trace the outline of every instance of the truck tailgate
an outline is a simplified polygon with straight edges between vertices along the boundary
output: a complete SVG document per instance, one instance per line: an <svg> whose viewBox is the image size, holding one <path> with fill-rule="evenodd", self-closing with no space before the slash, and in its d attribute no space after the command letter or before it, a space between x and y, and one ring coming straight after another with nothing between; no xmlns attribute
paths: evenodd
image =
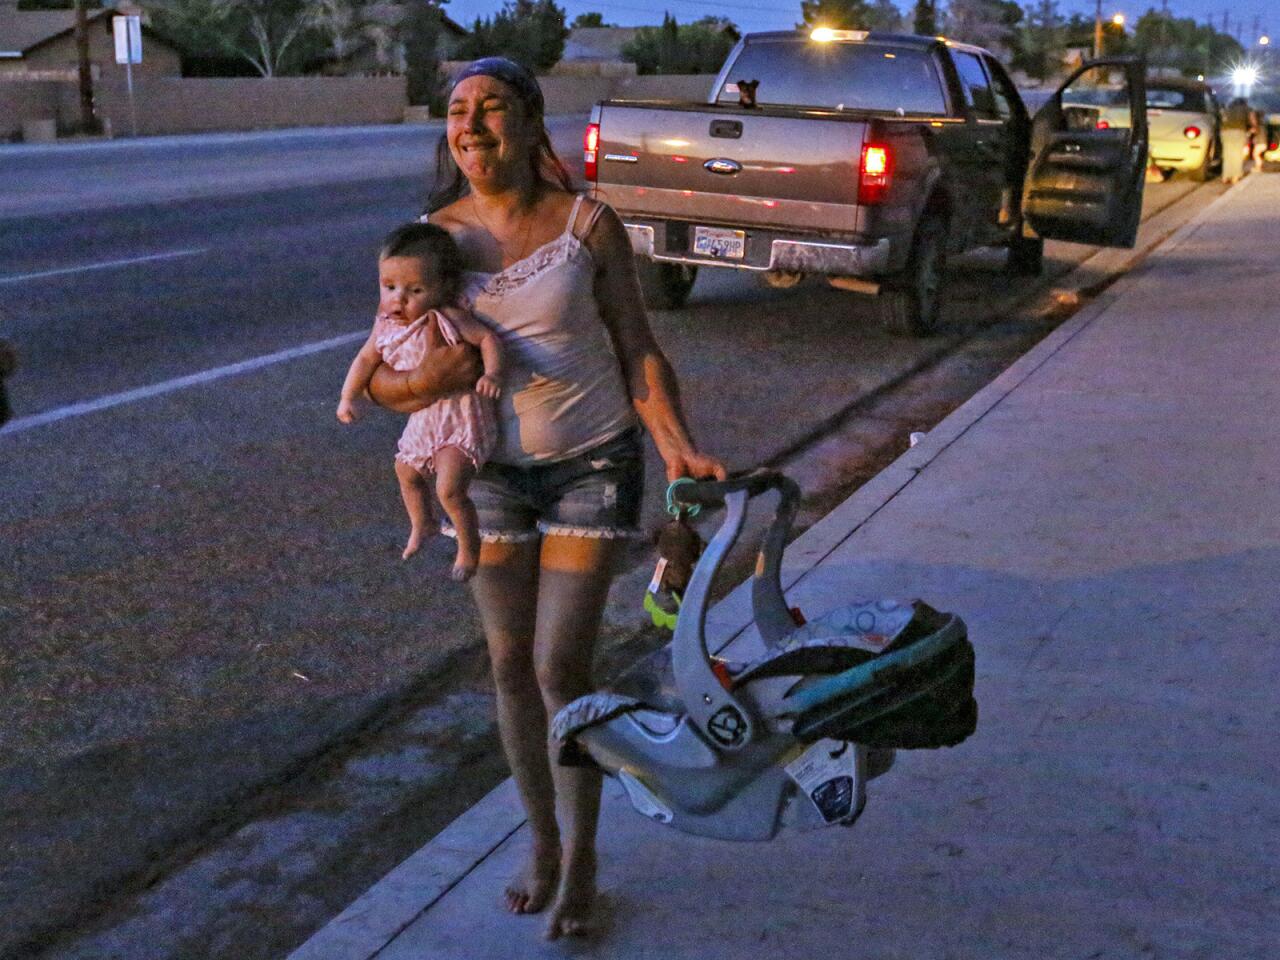
<svg viewBox="0 0 1280 960"><path fill-rule="evenodd" d="M843 116L831 111L777 112L706 106L614 101L601 105L598 180L599 195L624 214L669 216L674 209L688 220L711 224L766 227L803 225L817 232L852 232L855 228L859 162L867 122L855 116Z"/></svg>

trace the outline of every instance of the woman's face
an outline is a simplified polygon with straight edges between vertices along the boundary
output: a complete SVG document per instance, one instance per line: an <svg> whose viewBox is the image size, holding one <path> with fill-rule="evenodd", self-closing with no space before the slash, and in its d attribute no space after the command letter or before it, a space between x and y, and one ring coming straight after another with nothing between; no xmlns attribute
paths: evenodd
<svg viewBox="0 0 1280 960"><path fill-rule="evenodd" d="M506 185L516 173L529 169L529 156L535 142L521 101L511 87L496 78L480 75L467 78L455 87L450 97L447 116L447 140L452 156L462 172L472 184Z"/></svg>

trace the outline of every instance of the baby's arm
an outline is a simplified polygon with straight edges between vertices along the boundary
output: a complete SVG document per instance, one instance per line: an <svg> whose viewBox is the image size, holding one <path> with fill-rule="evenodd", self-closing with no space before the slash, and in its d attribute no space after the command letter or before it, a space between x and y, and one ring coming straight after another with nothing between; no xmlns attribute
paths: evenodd
<svg viewBox="0 0 1280 960"><path fill-rule="evenodd" d="M374 342L373 332L359 350L350 367L343 384L337 411L337 417L342 423L350 424L358 418L357 401L366 391L374 373L381 362L381 356Z"/></svg>
<svg viewBox="0 0 1280 960"><path fill-rule="evenodd" d="M503 355L500 340L494 333L474 318L468 311L450 307L443 311L465 341L478 347L481 353L484 373L478 380L475 388L477 393L490 398L497 398L501 393L501 381L503 370Z"/></svg>

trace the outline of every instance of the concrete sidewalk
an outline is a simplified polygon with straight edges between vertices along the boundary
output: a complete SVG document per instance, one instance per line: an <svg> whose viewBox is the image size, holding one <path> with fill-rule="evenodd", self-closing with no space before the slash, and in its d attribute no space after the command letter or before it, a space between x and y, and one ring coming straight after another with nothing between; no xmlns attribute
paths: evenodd
<svg viewBox="0 0 1280 960"><path fill-rule="evenodd" d="M583 956L693 960L753 957L904 958L1274 958L1280 948L1280 645L1280 304L1280 177L1252 177L1226 194L1099 300L1069 321L790 547L785 578L791 600L813 614L860 597L919 597L965 618L978 653L979 732L955 750L900 752L895 769L870 784L868 808L856 826L739 845L689 838L635 815L617 785L608 781L600 834L606 933L588 944L544 944L541 918L510 917L497 904L528 839L509 781L392 873L293 954L293 960L334 960ZM746 591L738 590L713 611L707 631L726 640L750 628Z"/></svg>

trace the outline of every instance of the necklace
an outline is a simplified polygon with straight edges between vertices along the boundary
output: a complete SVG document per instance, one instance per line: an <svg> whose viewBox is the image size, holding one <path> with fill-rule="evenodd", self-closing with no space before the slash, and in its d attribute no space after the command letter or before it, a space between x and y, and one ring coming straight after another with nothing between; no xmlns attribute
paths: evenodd
<svg viewBox="0 0 1280 960"><path fill-rule="evenodd" d="M481 214L475 200L475 194L470 194L471 204L476 218L498 244L505 262L508 258L511 263L504 263L504 268L520 260L528 243L533 221L532 217L526 215L524 231L520 241L520 245L516 248L517 255L513 257L508 251L507 246Z"/></svg>

